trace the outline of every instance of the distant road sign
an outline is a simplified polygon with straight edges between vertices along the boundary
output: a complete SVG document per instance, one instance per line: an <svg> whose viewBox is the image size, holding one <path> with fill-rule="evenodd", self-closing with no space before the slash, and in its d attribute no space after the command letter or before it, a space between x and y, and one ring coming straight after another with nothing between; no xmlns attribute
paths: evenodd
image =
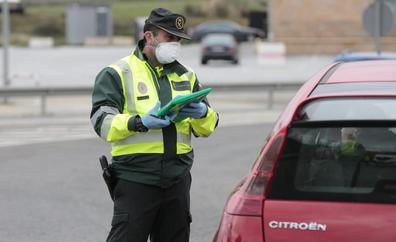
<svg viewBox="0 0 396 242"><path fill-rule="evenodd" d="M365 11L363 17L363 23L366 30L374 37L379 36L384 36L388 34L394 26L396 21L396 14L393 6L388 3L381 0L377 1L369 5L369 6Z"/></svg>

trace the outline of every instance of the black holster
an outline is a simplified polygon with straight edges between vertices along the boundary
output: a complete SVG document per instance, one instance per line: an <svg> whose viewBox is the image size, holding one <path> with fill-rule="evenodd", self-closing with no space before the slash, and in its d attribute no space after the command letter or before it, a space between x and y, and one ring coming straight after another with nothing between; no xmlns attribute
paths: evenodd
<svg viewBox="0 0 396 242"><path fill-rule="evenodd" d="M111 198L114 202L114 189L117 182L117 178L115 177L114 173L108 163L106 156L101 156L99 159L100 163L103 173L102 175L105 182L108 188L110 195Z"/></svg>

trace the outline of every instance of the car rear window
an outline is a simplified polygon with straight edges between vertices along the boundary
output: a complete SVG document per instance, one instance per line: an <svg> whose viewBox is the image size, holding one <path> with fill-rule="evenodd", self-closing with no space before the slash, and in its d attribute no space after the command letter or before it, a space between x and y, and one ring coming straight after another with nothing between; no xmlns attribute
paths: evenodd
<svg viewBox="0 0 396 242"><path fill-rule="evenodd" d="M208 34L203 40L202 39L203 43L208 44L222 43L223 44L234 44L235 42L235 40L233 36L228 34Z"/></svg>
<svg viewBox="0 0 396 242"><path fill-rule="evenodd" d="M298 114L298 119L306 121L322 121L345 120L396 120L396 98L328 98L326 99L319 99L307 104Z"/></svg>
<svg viewBox="0 0 396 242"><path fill-rule="evenodd" d="M277 199L296 200L341 201L387 203L396 203L396 123L384 122L373 122L373 124L362 126L351 126L353 122L335 123L331 125L327 122L301 122L292 125L289 129L285 145L278 164L275 170L273 181L269 194L269 198Z"/></svg>

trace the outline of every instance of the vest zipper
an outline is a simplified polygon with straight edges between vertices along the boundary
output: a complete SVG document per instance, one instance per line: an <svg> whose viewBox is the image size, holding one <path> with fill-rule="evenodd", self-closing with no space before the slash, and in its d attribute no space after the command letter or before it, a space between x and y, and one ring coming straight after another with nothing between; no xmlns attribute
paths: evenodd
<svg viewBox="0 0 396 242"><path fill-rule="evenodd" d="M154 77L154 84L156 88L157 92L158 99L161 100L160 91L160 86L157 74L147 62L145 64L149 69L151 73ZM160 186L163 187L163 166L164 154L163 157L161 160L161 165L160 182ZM163 141L165 145L165 140L163 140ZM165 146L164 148L164 153L165 151ZM164 132L163 130L162 133Z"/></svg>

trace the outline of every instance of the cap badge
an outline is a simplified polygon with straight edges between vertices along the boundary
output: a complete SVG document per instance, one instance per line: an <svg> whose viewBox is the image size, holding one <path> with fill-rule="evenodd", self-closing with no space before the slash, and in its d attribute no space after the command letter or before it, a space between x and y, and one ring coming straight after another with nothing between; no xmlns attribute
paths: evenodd
<svg viewBox="0 0 396 242"><path fill-rule="evenodd" d="M138 85L138 89L141 94L146 94L148 89L147 90L147 85L145 83L141 82L139 82Z"/></svg>
<svg viewBox="0 0 396 242"><path fill-rule="evenodd" d="M184 19L181 17L177 17L175 22L176 28L180 30L183 29L184 25Z"/></svg>

